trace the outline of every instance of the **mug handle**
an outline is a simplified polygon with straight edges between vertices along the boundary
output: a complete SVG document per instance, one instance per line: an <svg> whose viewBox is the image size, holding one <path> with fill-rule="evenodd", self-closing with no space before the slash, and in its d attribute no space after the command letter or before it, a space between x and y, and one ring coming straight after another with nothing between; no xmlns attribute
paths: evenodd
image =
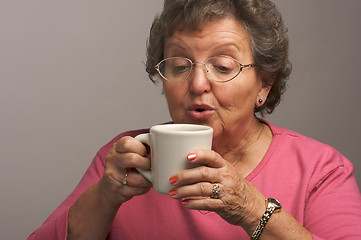
<svg viewBox="0 0 361 240"><path fill-rule="evenodd" d="M140 134L136 136L135 135L135 139L139 140L141 142L146 144L150 146L150 134L148 133L143 133L145 134ZM142 174L148 181L152 182L151 170L147 170L138 168L136 168L138 172Z"/></svg>

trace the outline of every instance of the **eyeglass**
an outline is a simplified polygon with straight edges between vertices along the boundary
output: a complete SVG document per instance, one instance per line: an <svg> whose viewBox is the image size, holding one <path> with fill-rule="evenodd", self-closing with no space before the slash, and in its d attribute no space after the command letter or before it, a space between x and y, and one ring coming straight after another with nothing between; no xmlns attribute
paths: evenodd
<svg viewBox="0 0 361 240"><path fill-rule="evenodd" d="M254 64L250 64L244 65L235 59L227 56L216 56L207 59L204 63L202 62L193 62L190 59L182 57L173 57L164 59L158 63L155 67L158 72L163 79L172 82L181 82L186 80L191 74L194 68L194 64L202 64L206 73L208 78L216 82L227 82L232 80L239 75L243 68L254 67Z"/></svg>

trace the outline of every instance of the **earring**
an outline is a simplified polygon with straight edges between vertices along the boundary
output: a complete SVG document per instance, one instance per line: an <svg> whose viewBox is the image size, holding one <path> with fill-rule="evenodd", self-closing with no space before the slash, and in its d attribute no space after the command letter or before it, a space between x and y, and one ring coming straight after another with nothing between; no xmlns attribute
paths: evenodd
<svg viewBox="0 0 361 240"><path fill-rule="evenodd" d="M261 103L264 101L261 99L259 99L258 102Z"/></svg>

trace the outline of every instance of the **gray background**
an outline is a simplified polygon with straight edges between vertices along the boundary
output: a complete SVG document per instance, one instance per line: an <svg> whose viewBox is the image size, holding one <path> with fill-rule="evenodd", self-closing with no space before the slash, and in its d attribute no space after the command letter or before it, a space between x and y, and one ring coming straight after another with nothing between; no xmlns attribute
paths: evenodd
<svg viewBox="0 0 361 240"><path fill-rule="evenodd" d="M1 156L0 177L0 239L24 239L43 222L50 213L61 203L77 184L98 149L118 133L126 130L146 127L169 120L166 104L160 86L155 86L148 80L144 69L145 43L153 17L161 9L162 1L139 0L135 1L106 1L84 0L71 1L25 0L0 0L0 152ZM291 129L331 145L340 151L354 163L359 186L361 182L361 125L360 96L361 82L361 38L360 21L361 0L304 0L300 1L277 0L289 31L291 46L291 57L294 68L284 100L274 114L266 119L277 125Z"/></svg>

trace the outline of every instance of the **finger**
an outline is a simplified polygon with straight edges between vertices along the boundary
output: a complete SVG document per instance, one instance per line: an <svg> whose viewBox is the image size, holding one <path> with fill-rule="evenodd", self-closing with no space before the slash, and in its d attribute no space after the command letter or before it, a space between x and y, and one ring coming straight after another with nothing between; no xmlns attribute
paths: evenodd
<svg viewBox="0 0 361 240"><path fill-rule="evenodd" d="M131 168L123 169L115 167L107 167L104 171L104 176L106 176L114 182L119 189L123 185L126 185L132 187L138 187L142 188L146 187L151 187L152 185L149 181L140 174L135 168ZM122 185L119 185L119 183L122 184Z"/></svg>
<svg viewBox="0 0 361 240"><path fill-rule="evenodd" d="M200 182L221 182L221 175L218 169L209 167L207 166L201 166L199 167L183 170L179 172L175 175L170 178L170 183L174 186L179 186L192 184Z"/></svg>
<svg viewBox="0 0 361 240"><path fill-rule="evenodd" d="M146 156L147 150L147 149L140 141L135 139L135 138L129 136L125 136L118 140L113 146L115 152L120 153L127 153L129 152L136 153L142 156Z"/></svg>
<svg viewBox="0 0 361 240"><path fill-rule="evenodd" d="M112 191L121 191L123 196L131 196L143 194L148 191L151 188L152 184L142 176L134 170L130 170L128 171L124 171L124 173L123 174L115 175L111 173L105 174L104 177L108 177L112 183L112 185L106 184L110 187L111 185L114 187L111 187Z"/></svg>
<svg viewBox="0 0 361 240"><path fill-rule="evenodd" d="M150 187L142 187L144 188L137 187L133 187L125 185L122 189L122 195L127 197L131 197L145 194L146 193L152 188Z"/></svg>
<svg viewBox="0 0 361 240"><path fill-rule="evenodd" d="M123 169L130 168L135 168L150 169L151 163L149 158L145 157L142 156L136 153L125 153L121 154L114 156L114 165L119 168Z"/></svg>
<svg viewBox="0 0 361 240"><path fill-rule="evenodd" d="M222 208L222 202L220 199L202 198L186 198L182 200L182 205L188 209L200 210L211 211L217 211L217 210Z"/></svg>
<svg viewBox="0 0 361 240"><path fill-rule="evenodd" d="M126 184L124 184L125 174L125 170L122 175L114 175L112 172L106 171L103 176L99 182L100 184L100 189L102 190L102 194L106 196L109 200L113 201L118 204L121 204L127 201L132 197L137 195L141 195L149 191L152 185L141 183L139 185L139 187L135 186L135 181L137 181L133 179L133 173L128 173Z"/></svg>
<svg viewBox="0 0 361 240"><path fill-rule="evenodd" d="M175 199L187 198L188 197L203 197L208 198L212 195L214 187L213 183L207 182L200 182L200 183L189 185L184 186L170 190L169 193L170 196ZM222 197L222 193L220 190L217 195L218 195L218 199ZM217 188L221 190L222 187Z"/></svg>
<svg viewBox="0 0 361 240"><path fill-rule="evenodd" d="M146 179L140 174L135 170L129 170L127 176L127 182L126 186L131 187L144 188L148 188L152 186L151 182L150 182Z"/></svg>
<svg viewBox="0 0 361 240"><path fill-rule="evenodd" d="M224 167L227 163L227 161L222 158L219 154L212 150L202 149L198 149L187 155L187 159L192 163L196 163L208 166L214 168L220 168Z"/></svg>
<svg viewBox="0 0 361 240"><path fill-rule="evenodd" d="M113 147L109 153L109 159L113 159L113 163L116 167L126 169L124 168L136 167L146 169L150 169L150 160L146 157L147 149L141 142L129 136L125 136L115 143Z"/></svg>
<svg viewBox="0 0 361 240"><path fill-rule="evenodd" d="M109 151L106 157L105 162L105 171L115 172L113 174L118 175L122 173L125 169L130 168L136 168L149 169L150 167L150 161L151 160L146 157L141 156L135 153L128 153L116 154L112 151Z"/></svg>
<svg viewBox="0 0 361 240"><path fill-rule="evenodd" d="M108 153L106 157L106 165L112 165L115 167L123 169L133 167L137 167L146 169L150 169L150 163L149 159L145 157L147 152L146 148L141 142L131 137L127 136L122 138L118 142L114 143L112 149Z"/></svg>

